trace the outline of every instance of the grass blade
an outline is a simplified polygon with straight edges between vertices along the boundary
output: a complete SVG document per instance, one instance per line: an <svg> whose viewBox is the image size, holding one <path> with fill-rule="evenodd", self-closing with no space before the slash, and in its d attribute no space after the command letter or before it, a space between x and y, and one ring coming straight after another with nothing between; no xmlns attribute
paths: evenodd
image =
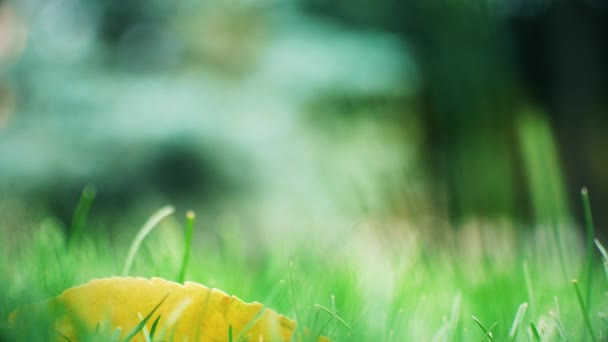
<svg viewBox="0 0 608 342"><path fill-rule="evenodd" d="M161 315L159 315L155 320L152 325L150 332L150 337L153 341L156 332L159 321L161 317Z"/></svg>
<svg viewBox="0 0 608 342"><path fill-rule="evenodd" d="M122 332L122 328L121 327L117 327L114 331L113 335L110 338L110 342L115 342L119 341L120 336Z"/></svg>
<svg viewBox="0 0 608 342"><path fill-rule="evenodd" d="M294 312L296 324L296 328L294 329L293 334L291 340L295 341L299 341L298 340L297 336L302 333L302 323L299 318L300 318L299 311L297 305L293 275L293 261L290 261L289 268L290 266L290 284L291 296L292 304L294 308Z"/></svg>
<svg viewBox="0 0 608 342"><path fill-rule="evenodd" d="M338 340L339 338L339 334L337 314L337 310L336 306L335 295L332 294L331 297L331 305L332 311L334 318L333 322L334 322L335 339Z"/></svg>
<svg viewBox="0 0 608 342"><path fill-rule="evenodd" d="M471 317L484 333L484 335L481 339L480 341L482 341L486 339L487 337L490 341L494 341L492 333L492 329L499 323L495 322L494 322L490 328L488 329L485 328L479 319L474 316Z"/></svg>
<svg viewBox="0 0 608 342"><path fill-rule="evenodd" d="M161 300L140 322L136 327L129 332L123 341L124 342L130 341L146 324L147 322L164 302L167 298L170 295L167 293Z"/></svg>
<svg viewBox="0 0 608 342"><path fill-rule="evenodd" d="M527 303L522 303L519 307L518 309L512 325L511 329L509 333L509 339L510 341L514 341L517 336L518 331L519 327L527 309L528 305Z"/></svg>
<svg viewBox="0 0 608 342"><path fill-rule="evenodd" d="M79 240L86 225L87 218L96 196L96 189L92 184L87 184L83 189L81 196L74 211L70 227L70 235L68 241L68 246L72 246L76 242Z"/></svg>
<svg viewBox="0 0 608 342"><path fill-rule="evenodd" d="M449 340L454 340L457 333L460 316L462 300L462 294L458 293L453 302L451 312L449 325L449 329L448 336Z"/></svg>
<svg viewBox="0 0 608 342"><path fill-rule="evenodd" d="M283 282L279 282L279 287L275 287L271 293L263 303L266 303L258 313L244 326L241 332L237 337L235 341L240 342L247 340L245 335L249 332L255 323L261 318L268 308L268 304L269 305L274 302L275 298L279 295L283 288Z"/></svg>
<svg viewBox="0 0 608 342"><path fill-rule="evenodd" d="M145 342L152 342L151 338L146 326L144 325L141 330L142 330L142 334L143 332ZM141 319L139 320L143 320L143 316L138 311L138 317Z"/></svg>
<svg viewBox="0 0 608 342"><path fill-rule="evenodd" d="M264 305L260 311L245 325L241 332L234 341L238 342L242 342L247 341L247 339L246 334L250 331L253 326L263 315L266 311L268 306Z"/></svg>
<svg viewBox="0 0 608 342"><path fill-rule="evenodd" d="M315 304L315 307L331 315L332 315L332 319L336 320L339 322L349 330L353 330L352 329L349 324L344 321L344 320L331 310L321 305L317 304Z"/></svg>
<svg viewBox="0 0 608 342"><path fill-rule="evenodd" d="M534 289L532 285L532 281L528 264L525 260L523 264L524 278L526 283L526 287L528 298L529 307L530 315L531 317L535 317L535 298Z"/></svg>
<svg viewBox="0 0 608 342"><path fill-rule="evenodd" d="M602 258L603 264L607 279L608 281L608 253L604 247L598 239L594 239L594 241L598 249L602 255Z"/></svg>
<svg viewBox="0 0 608 342"><path fill-rule="evenodd" d="M586 285L585 301L588 311L591 306L591 292L593 273L593 262L594 226L588 190L585 186L581 190L581 195L583 204L585 220L587 231L587 244L586 248L587 250L586 271L586 275L585 279L587 286Z"/></svg>
<svg viewBox="0 0 608 342"><path fill-rule="evenodd" d="M177 282L181 283L183 284L185 280L186 272L189 260L191 248L191 244L194 224L196 216L193 211L188 211L186 214L187 221L186 226L184 246L184 253L181 268L179 273Z"/></svg>
<svg viewBox="0 0 608 342"><path fill-rule="evenodd" d="M318 308L315 312L314 317L310 326L310 332L311 340L313 341L317 341L320 336L322 331L322 327L318 326L318 323L320 314L320 310Z"/></svg>
<svg viewBox="0 0 608 342"><path fill-rule="evenodd" d="M171 206L165 206L157 211L154 215L152 215L140 230L134 239L130 247L125 263L122 274L124 276L128 276L129 272L131 268L136 254L138 250L141 243L149 233L153 230L156 225L166 217L170 215L174 212L174 208Z"/></svg>
<svg viewBox="0 0 608 342"><path fill-rule="evenodd" d="M562 340L567 340L567 335L563 324L561 318L561 312L558 299L557 297L554 297L554 301L556 306L556 311L554 312L550 311L549 314L554 320L558 332Z"/></svg>
<svg viewBox="0 0 608 342"><path fill-rule="evenodd" d="M593 330L593 329L589 315L589 314L585 306L581 292L576 279L573 279L572 281L582 313L588 330L591 336L593 342L597 342L597 339Z"/></svg>
<svg viewBox="0 0 608 342"><path fill-rule="evenodd" d="M542 338L541 337L536 327L532 321L530 321L530 328L532 332L534 339L534 341L540 342Z"/></svg>

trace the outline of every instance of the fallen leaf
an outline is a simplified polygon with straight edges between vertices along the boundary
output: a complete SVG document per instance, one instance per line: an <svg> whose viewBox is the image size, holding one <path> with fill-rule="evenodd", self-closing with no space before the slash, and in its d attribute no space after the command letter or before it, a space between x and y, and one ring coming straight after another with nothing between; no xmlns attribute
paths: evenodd
<svg viewBox="0 0 608 342"><path fill-rule="evenodd" d="M229 341L229 329L235 341L240 336L241 341L291 341L296 328L296 323L257 302L247 304L235 296L230 296L219 290L210 288L188 281L184 285L159 278L112 277L93 280L83 285L68 289L58 296L41 303L22 307L11 314L9 320L11 325L28 316L32 310L39 310L44 307L55 312L54 327L61 341L80 341L79 331L82 326L91 331L102 325L113 331L120 327L122 340L142 322L142 318L154 312L144 326L130 341L147 341L144 331L149 332L156 321L154 340L173 341ZM320 337L317 341L330 342L326 337ZM301 341L301 336L293 341Z"/></svg>

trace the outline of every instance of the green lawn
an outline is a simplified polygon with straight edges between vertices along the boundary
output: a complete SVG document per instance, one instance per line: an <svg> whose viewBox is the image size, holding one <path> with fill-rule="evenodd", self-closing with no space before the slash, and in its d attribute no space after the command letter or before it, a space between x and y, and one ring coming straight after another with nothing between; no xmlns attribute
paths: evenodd
<svg viewBox="0 0 608 342"><path fill-rule="evenodd" d="M181 213L167 216L144 236L130 265L127 254L136 239L137 229L126 227L121 233L109 234L72 227L76 234L65 234L66 229L49 218L18 230L2 229L0 280L2 332L8 342L15 339L47 341L48 337L36 333L44 330L33 328L28 332L11 330L7 323L9 313L20 305L57 295L66 289L94 278L125 274L133 276L156 277L179 281L181 277L236 295L247 302L258 301L291 318L297 317L305 326L323 330L324 335L339 341L469 341L606 340L607 333L608 284L599 249L592 244L591 255L586 250L588 240L566 224L559 227L541 226L527 229L509 221L489 222L473 221L457 229L412 227L397 220L360 222L343 229L329 226L311 227L308 232L282 231L252 232L245 224L227 223L211 227L202 216L195 221L192 242L188 242L187 220ZM186 267L182 273L184 254L188 245L192 246ZM579 300L573 278L578 278Z"/></svg>

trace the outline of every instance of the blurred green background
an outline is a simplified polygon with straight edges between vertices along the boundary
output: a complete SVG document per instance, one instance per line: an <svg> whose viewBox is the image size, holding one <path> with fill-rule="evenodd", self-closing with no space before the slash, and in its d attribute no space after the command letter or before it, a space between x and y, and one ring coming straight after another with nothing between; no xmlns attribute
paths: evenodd
<svg viewBox="0 0 608 342"><path fill-rule="evenodd" d="M236 213L251 226L307 227L299 221L399 218L413 223L445 221L456 228L474 218L497 220L508 218L523 224L550 222L556 217L583 222L578 193L582 185L590 188L599 235L606 235L608 192L608 139L605 134L608 122L608 7L603 1L499 0L473 1L445 0L322 1L318 0L168 1L0 0L0 226L12 228L27 219L52 215L68 225L85 184L94 184L97 194L91 221L112 228L128 213L149 212L168 202L205 213L207 218L221 220Z"/></svg>

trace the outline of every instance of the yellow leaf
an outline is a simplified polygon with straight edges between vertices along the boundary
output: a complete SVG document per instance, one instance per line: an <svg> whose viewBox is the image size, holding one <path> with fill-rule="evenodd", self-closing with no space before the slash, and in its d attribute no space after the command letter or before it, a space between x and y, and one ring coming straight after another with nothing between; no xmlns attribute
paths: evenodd
<svg viewBox="0 0 608 342"><path fill-rule="evenodd" d="M62 313L57 315L54 325L57 332L73 341L79 341L78 330L79 324L93 331L97 326L106 326L113 330L120 327L122 339L132 330L160 303L158 308L146 323L146 331L150 331L155 320L160 316L156 330L154 339L177 341L228 341L228 332L231 327L234 340L239 336L246 341L290 341L296 326L295 322L265 307L259 303L246 303L235 296L230 296L217 289L210 289L197 283L187 282L183 285L158 278L112 277L92 280L86 284L68 289L60 295L41 304L22 307L11 314L9 320L13 324L35 309L39 310L42 306ZM145 341L144 333L140 332L130 341ZM320 337L317 341L328 342L328 338ZM65 341L64 336L57 340Z"/></svg>

